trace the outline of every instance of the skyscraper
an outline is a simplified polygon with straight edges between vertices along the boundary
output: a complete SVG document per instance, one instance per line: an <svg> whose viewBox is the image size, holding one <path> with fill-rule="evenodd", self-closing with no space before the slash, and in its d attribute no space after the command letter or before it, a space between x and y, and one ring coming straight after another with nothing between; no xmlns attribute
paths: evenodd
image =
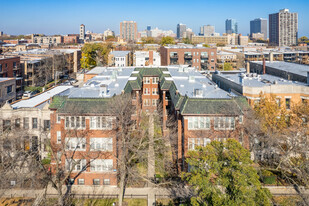
<svg viewBox="0 0 309 206"><path fill-rule="evenodd" d="M86 25L82 24L80 26L80 35L79 39L84 40L85 38L85 26Z"/></svg>
<svg viewBox="0 0 309 206"><path fill-rule="evenodd" d="M147 37L151 37L151 27L152 26L148 25L146 31Z"/></svg>
<svg viewBox="0 0 309 206"><path fill-rule="evenodd" d="M250 22L250 35L252 36L253 33L260 33L264 34L264 40L267 40L267 21L266 19L258 18L256 19L255 19L251 21Z"/></svg>
<svg viewBox="0 0 309 206"><path fill-rule="evenodd" d="M133 21L124 21L120 23L120 38L124 40L125 41L136 41L138 37L137 27L137 23Z"/></svg>
<svg viewBox="0 0 309 206"><path fill-rule="evenodd" d="M210 25L203 25L205 26L201 26L200 29L200 35L203 36L213 36L215 32L215 27Z"/></svg>
<svg viewBox="0 0 309 206"><path fill-rule="evenodd" d="M284 46L290 46L295 45L297 44L298 34L298 14L296 13L291 13L290 14L289 9L283 9L278 13L270 14L269 17L269 42L271 45Z"/></svg>
<svg viewBox="0 0 309 206"><path fill-rule="evenodd" d="M231 34L233 33L238 34L238 25L235 19L227 19L225 23L226 28L226 32L227 34Z"/></svg>
<svg viewBox="0 0 309 206"><path fill-rule="evenodd" d="M179 39L183 38L183 36L186 31L186 29L187 29L185 24L180 23L180 24L177 25L177 38Z"/></svg>

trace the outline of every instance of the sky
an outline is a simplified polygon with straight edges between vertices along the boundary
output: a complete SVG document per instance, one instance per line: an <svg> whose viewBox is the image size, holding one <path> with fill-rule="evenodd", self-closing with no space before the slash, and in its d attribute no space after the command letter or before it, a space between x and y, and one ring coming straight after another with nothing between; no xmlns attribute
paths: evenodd
<svg viewBox="0 0 309 206"><path fill-rule="evenodd" d="M197 34L201 25L214 25L217 33L225 33L225 19L230 18L237 19L239 32L246 36L250 31L250 20L257 18L267 18L270 13L277 13L280 9L287 8L292 12L297 12L299 17L299 37L304 36L309 36L309 0L260 0L256 1L244 0L158 0L154 1L142 0L68 0L0 0L1 9L0 22L0 30L7 34L14 34L12 35L38 33L47 35L56 34L66 34L79 33L79 28L80 24L84 24L87 30L97 33L102 33L108 28L119 34L119 22L126 20L132 20L137 22L139 31L145 30L147 25L166 30L172 30L176 33L176 24L181 23L185 24Z"/></svg>

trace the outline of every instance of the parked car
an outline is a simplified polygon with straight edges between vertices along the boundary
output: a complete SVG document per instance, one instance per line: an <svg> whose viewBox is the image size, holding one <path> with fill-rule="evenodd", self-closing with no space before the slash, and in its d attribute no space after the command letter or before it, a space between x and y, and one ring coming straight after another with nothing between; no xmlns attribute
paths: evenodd
<svg viewBox="0 0 309 206"><path fill-rule="evenodd" d="M77 81L77 80L72 78L68 80L70 81L69 82L72 84L76 83Z"/></svg>
<svg viewBox="0 0 309 206"><path fill-rule="evenodd" d="M26 91L23 93L23 97L28 97L29 98L33 96L39 92L37 91Z"/></svg>

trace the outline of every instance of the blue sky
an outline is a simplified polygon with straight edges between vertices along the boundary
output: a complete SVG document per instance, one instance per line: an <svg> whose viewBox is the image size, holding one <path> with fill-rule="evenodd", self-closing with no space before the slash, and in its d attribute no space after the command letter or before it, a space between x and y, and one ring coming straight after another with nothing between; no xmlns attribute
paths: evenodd
<svg viewBox="0 0 309 206"><path fill-rule="evenodd" d="M245 35L249 33L249 21L256 18L268 18L268 14L277 12L283 8L289 8L291 12L297 12L299 16L299 36L309 36L309 0L260 0L256 1L244 0L160 0L152 1L138 0L75 0L0 0L1 9L0 26L0 31L10 34L28 34L33 33L56 34L78 33L80 24L85 24L87 30L100 33L109 28L119 34L119 23L124 20L133 20L137 22L138 26L138 30L143 30L149 25L163 29L171 29L175 31L177 23L183 23L192 28L195 33L199 33L199 27L206 24L215 25L216 31L220 33L224 32L226 18L235 18L238 22L239 28L239 32Z"/></svg>

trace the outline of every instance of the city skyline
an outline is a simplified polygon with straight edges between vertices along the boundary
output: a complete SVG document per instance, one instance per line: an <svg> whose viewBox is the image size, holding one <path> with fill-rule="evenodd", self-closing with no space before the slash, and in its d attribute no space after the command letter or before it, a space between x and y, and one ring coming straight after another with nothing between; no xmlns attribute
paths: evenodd
<svg viewBox="0 0 309 206"><path fill-rule="evenodd" d="M12 2L6 1L2 3L2 6L8 9L3 10L3 16L9 16L4 20L0 21L0 30L5 33L14 35L21 34L42 33L47 34L58 34L79 33L79 28L80 24L84 24L88 30L98 33L102 33L109 28L119 35L119 23L123 21L136 21L138 26L138 31L146 30L147 25L166 30L173 30L176 34L176 27L178 23L182 23L193 29L194 34L199 34L200 25L214 25L217 31L221 34L225 32L225 20L230 18L235 19L238 23L239 33L246 35L250 33L250 20L258 18L263 18L268 19L268 15L279 11L280 9L287 8L292 12L297 12L299 15L299 37L309 35L309 23L305 19L309 19L309 15L306 10L309 6L309 2L305 0L290 1L284 0L283 1L275 0L271 2L265 0L261 0L258 4L240 0L237 3L224 0L219 5L213 1L204 2L197 0L190 2L170 0L162 5L163 1L149 2L144 2L137 0L132 2L120 1L116 3L95 0L88 2L78 1L74 1L69 0L64 2L58 0L41 2L37 0L33 0L25 2L20 0ZM49 9L51 5L59 5L56 10ZM29 10L36 10L36 12L29 12ZM14 15L12 15L12 10L14 10Z"/></svg>

